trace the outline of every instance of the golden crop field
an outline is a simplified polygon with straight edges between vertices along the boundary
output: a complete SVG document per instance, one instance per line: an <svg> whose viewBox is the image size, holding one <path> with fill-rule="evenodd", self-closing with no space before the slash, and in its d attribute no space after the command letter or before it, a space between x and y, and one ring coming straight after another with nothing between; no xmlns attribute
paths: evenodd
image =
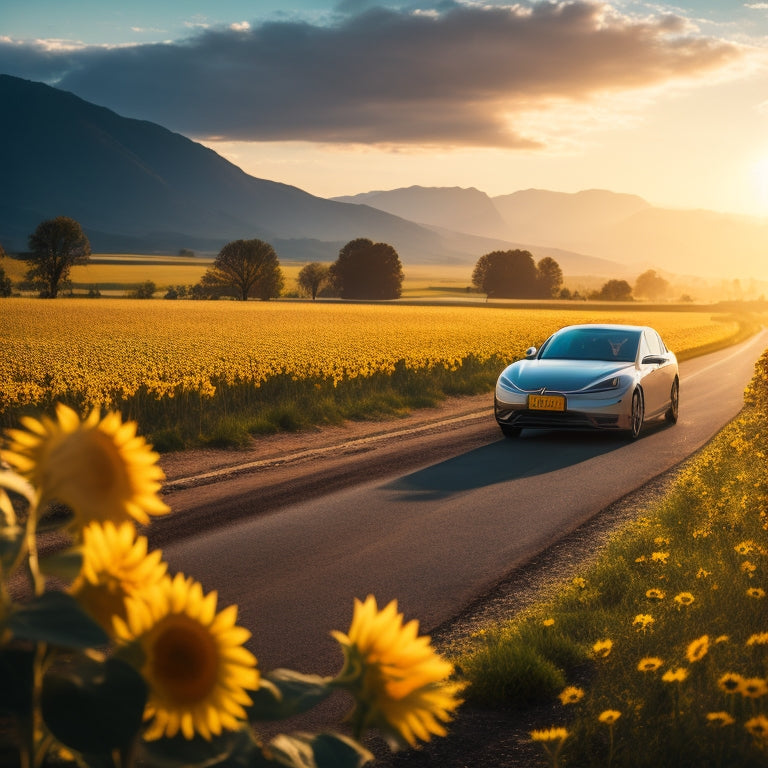
<svg viewBox="0 0 768 768"><path fill-rule="evenodd" d="M2 302L3 353L0 359L0 416L61 399L83 407L122 408L139 394L144 401L171 399L190 392L211 399L220 387L261 385L273 377L334 383L393 371L398 363L409 370L456 369L469 355L481 361L493 358L517 360L528 346L540 344L551 332L566 324L585 322L618 322L656 326L671 348L679 353L732 336L738 329L737 321L717 319L707 312L653 312L523 309L510 309L487 306L423 306L290 302L210 302L70 299L51 301L21 298Z"/></svg>

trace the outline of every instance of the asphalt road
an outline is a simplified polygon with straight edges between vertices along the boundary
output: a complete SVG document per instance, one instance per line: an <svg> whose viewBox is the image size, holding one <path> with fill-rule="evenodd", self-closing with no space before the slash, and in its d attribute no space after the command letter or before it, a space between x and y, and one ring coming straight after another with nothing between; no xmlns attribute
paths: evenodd
<svg viewBox="0 0 768 768"><path fill-rule="evenodd" d="M351 455L346 462L342 450L327 470L328 488L323 488L323 468L310 481L290 483L291 468L286 466L280 492L261 488L246 474L233 480L172 493L167 499L174 509L186 508L190 515L186 538L161 542L169 566L200 579L206 591L218 590L220 607L237 602L240 622L254 633L250 645L264 671L280 667L331 675L341 667L341 653L329 634L332 629L347 631L354 598L374 594L381 605L395 597L407 618L418 618L425 633L460 613L467 604L531 558L612 503L685 459L739 412L755 361L768 343L768 330L743 344L681 364L680 420L674 427L654 422L635 443L615 434L526 432L517 440L503 440L490 414L457 431L423 436L420 441L398 440L377 452L376 447ZM222 527L191 513L209 506L215 518L233 521Z"/></svg>

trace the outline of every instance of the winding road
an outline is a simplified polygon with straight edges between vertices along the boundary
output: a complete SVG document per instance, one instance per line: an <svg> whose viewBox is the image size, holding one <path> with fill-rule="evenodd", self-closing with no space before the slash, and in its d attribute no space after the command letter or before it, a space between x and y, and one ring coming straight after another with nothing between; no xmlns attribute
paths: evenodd
<svg viewBox="0 0 768 768"><path fill-rule="evenodd" d="M351 446L333 446L321 462L281 462L265 473L266 463L245 468L216 482L171 484L166 497L177 521L157 534L172 571L181 570L219 592L219 605L239 604L239 623L254 632L249 644L264 670L280 667L331 675L340 668L341 653L329 634L332 629L347 631L354 598L374 594L381 605L396 597L406 618L418 618L424 633L450 619L504 577L618 499L684 460L738 413L757 358L768 344L768 330L739 345L682 363L679 424L649 423L638 441L630 442L620 435L595 433L524 432L518 440L503 439L488 408L447 425Z"/></svg>

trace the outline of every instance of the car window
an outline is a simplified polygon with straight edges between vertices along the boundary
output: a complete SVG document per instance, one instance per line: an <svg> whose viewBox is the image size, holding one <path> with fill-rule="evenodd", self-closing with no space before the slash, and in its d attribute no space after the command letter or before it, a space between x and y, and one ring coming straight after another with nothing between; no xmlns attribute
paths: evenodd
<svg viewBox="0 0 768 768"><path fill-rule="evenodd" d="M585 360L601 360L623 362L633 362L636 358L641 332L632 330L596 328L578 328L555 334L542 349L540 355L541 359Z"/></svg>
<svg viewBox="0 0 768 768"><path fill-rule="evenodd" d="M650 351L646 354L661 355L664 353L660 339L657 333L652 330L648 330L643 334L645 339L647 340L648 348ZM644 351L641 356L645 356Z"/></svg>

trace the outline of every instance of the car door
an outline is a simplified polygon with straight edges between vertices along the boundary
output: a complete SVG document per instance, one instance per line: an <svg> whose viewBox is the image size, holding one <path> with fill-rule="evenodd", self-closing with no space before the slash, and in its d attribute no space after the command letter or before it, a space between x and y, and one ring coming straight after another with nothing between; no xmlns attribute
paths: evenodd
<svg viewBox="0 0 768 768"><path fill-rule="evenodd" d="M655 416L667 409L669 402L671 389L674 378L674 367L671 363L671 358L657 333L652 329L646 329L642 335L640 343L640 357L643 380L642 384L645 398L645 410L647 416Z"/></svg>

